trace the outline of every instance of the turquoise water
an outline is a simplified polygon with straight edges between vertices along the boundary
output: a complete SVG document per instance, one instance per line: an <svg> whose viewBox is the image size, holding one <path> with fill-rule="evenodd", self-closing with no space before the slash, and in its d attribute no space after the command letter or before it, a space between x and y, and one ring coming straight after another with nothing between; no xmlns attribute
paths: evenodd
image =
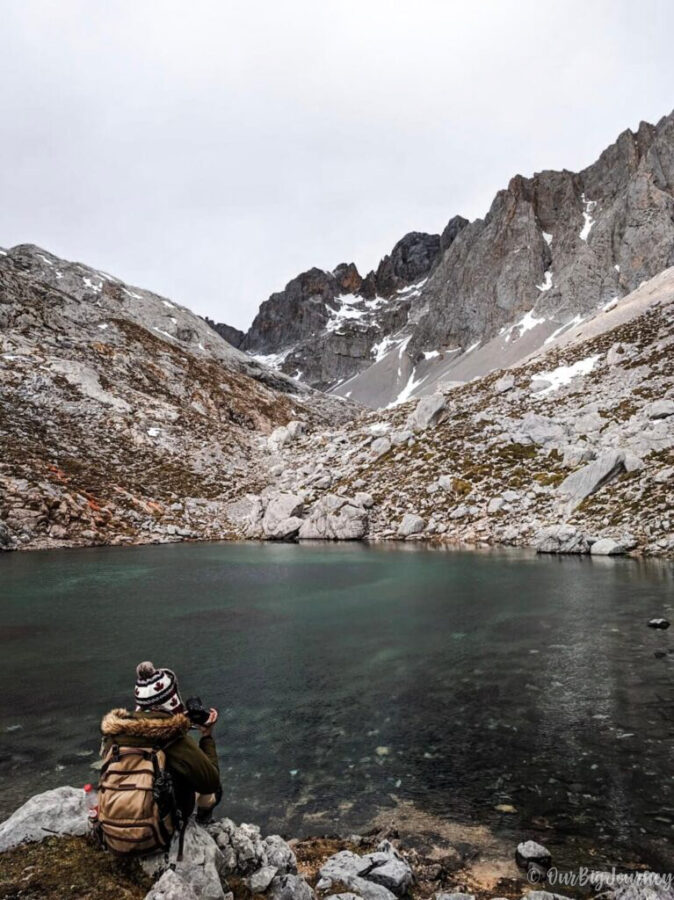
<svg viewBox="0 0 674 900"><path fill-rule="evenodd" d="M517 808L507 826L520 830L547 823L559 834L571 833L632 847L674 836L674 783L672 776L674 634L646 628L650 616L672 616L672 566L626 560L556 559L513 553L479 553L339 546L181 544L170 546L6 554L0 557L0 816L32 793L64 783L79 784L91 779L99 718L110 707L130 704L136 662L148 658L177 670L184 696L195 693L222 711L217 733L228 816L294 834L347 831L363 827L378 813L407 800L438 816L483 822L499 829L504 819L493 807L504 802Z"/></svg>

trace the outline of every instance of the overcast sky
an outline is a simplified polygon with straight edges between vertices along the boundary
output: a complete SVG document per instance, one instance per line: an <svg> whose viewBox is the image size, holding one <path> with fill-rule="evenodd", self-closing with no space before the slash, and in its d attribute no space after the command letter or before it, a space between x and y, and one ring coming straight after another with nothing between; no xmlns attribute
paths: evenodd
<svg viewBox="0 0 674 900"><path fill-rule="evenodd" d="M588 165L625 127L636 128L642 118L653 122L674 108L674 3L656 0L547 0L264 0L260 2L126 0L4 0L0 32L0 246L34 242L64 257L85 262L182 302L198 312L246 328L261 301L305 268L354 261L365 272L408 230L439 231L456 212L471 218L484 215L494 194L513 174Z"/></svg>

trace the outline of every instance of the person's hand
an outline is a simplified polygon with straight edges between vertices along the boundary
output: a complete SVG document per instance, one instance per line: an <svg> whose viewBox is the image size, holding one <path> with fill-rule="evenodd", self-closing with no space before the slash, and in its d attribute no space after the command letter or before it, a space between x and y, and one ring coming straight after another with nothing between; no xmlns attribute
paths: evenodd
<svg viewBox="0 0 674 900"><path fill-rule="evenodd" d="M210 708L210 714L208 719L206 723L202 726L198 726L199 729L204 736L211 736L213 727L217 721L218 717L218 711L214 708Z"/></svg>

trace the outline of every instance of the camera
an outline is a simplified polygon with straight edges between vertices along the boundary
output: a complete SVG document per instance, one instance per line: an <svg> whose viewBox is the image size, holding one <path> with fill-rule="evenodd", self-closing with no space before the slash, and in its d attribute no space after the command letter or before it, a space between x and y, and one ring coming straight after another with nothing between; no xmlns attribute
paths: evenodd
<svg viewBox="0 0 674 900"><path fill-rule="evenodd" d="M210 710L204 707L200 698L196 697L191 697L186 700L186 713L192 724L196 726L204 726L210 717Z"/></svg>

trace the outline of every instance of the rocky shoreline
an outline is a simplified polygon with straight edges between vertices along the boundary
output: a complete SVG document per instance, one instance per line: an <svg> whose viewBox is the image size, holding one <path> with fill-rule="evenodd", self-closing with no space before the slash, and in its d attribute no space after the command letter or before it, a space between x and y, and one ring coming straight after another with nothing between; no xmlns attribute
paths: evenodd
<svg viewBox="0 0 674 900"><path fill-rule="evenodd" d="M638 861L617 866L626 878L622 884L616 880L616 871L603 864L607 856L586 847L584 883L571 883L573 871L538 841L525 836L513 843L477 826L466 829L448 822L432 827L422 814L413 815L402 829L381 823L366 834L285 840L279 835L263 836L258 826L220 819L203 829L191 820L186 833L184 860L167 866L163 854L144 858L137 863L119 862L98 848L89 835L83 791L64 786L32 797L0 826L0 900L61 898L67 881L70 885L68 896L102 900L115 897L144 898L148 900L246 900L256 896L268 900L470 900L488 900L492 898L551 900L555 897L601 896L607 900L673 900L672 874L664 872L655 877Z"/></svg>

